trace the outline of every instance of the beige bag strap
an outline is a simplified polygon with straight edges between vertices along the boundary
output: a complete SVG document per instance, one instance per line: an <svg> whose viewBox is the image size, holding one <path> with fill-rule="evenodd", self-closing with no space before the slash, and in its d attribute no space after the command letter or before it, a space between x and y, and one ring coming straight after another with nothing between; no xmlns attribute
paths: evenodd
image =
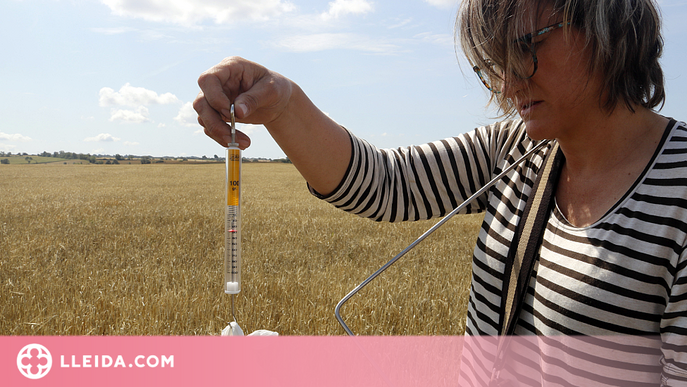
<svg viewBox="0 0 687 387"><path fill-rule="evenodd" d="M501 335L510 335L514 332L516 320L521 308L521 304L528 287L534 265L552 205L560 168L563 158L557 142L554 142L551 151L546 157L542 171L538 174L532 191L515 234L517 239L511 246L507 262L506 271L507 276L504 280L504 287L501 292L506 297L502 300Z"/></svg>
<svg viewBox="0 0 687 387"><path fill-rule="evenodd" d="M515 233L507 259L502 294L500 335L492 377L491 385L495 386L499 385L498 375L504 361L508 339L503 336L513 335L527 290L543 237L544 232L554 201L554 196L562 163L565 159L557 144L554 140L552 148L545 160L541 171L537 177Z"/></svg>

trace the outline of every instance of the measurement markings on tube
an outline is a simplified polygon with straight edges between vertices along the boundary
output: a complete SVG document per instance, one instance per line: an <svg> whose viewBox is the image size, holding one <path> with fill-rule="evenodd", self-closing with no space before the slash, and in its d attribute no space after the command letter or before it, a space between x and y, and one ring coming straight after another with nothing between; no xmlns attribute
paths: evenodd
<svg viewBox="0 0 687 387"><path fill-rule="evenodd" d="M230 261L230 265L227 265L227 272L233 274L233 275L238 274L238 263L236 259L238 251L238 208L230 205L227 210L227 238L227 244L229 247L229 252L231 257Z"/></svg>

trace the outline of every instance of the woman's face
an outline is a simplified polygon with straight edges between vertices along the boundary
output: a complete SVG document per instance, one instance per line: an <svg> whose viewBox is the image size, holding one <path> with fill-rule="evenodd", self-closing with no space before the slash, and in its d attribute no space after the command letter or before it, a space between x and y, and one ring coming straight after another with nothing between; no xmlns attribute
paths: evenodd
<svg viewBox="0 0 687 387"><path fill-rule="evenodd" d="M572 28L558 28L533 39L538 65L536 73L530 79L522 79L515 76L507 76L502 90L505 97L512 100L519 114L525 122L528 135L535 140L556 138L560 140L566 137L582 135L580 129L585 128L592 118L599 114L605 114L600 103L601 74L590 74L588 69L591 58L590 48L585 45L585 35L573 26ZM537 30L562 21L562 16L551 16L550 10L546 9L537 20Z"/></svg>

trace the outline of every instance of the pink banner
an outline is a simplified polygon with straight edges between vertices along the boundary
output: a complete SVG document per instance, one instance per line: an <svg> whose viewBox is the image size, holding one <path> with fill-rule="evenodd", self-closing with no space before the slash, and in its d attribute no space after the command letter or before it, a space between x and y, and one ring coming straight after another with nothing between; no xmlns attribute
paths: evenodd
<svg viewBox="0 0 687 387"><path fill-rule="evenodd" d="M127 337L96 337L0 336L0 371L3 385L12 386L165 386L206 386L219 384L237 386L455 386L458 374L463 337Z"/></svg>
<svg viewBox="0 0 687 387"><path fill-rule="evenodd" d="M660 337L618 336L601 337L550 336L498 337L343 337L299 337L291 336L269 337L140 337L120 336L98 337L89 336L73 337L26 336L0 337L0 386L207 386L216 385L260 387L265 386L298 387L321 386L379 386L383 387L486 386L497 380L505 385L588 386L657 386L663 377L687 381L687 373L677 359L683 347L671 346L676 350L663 352ZM498 347L500 351L502 361L495 361Z"/></svg>

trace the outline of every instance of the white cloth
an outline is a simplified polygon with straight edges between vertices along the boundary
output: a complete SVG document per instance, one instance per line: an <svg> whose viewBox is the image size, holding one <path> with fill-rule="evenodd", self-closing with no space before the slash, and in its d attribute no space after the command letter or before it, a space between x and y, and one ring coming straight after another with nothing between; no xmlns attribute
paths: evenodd
<svg viewBox="0 0 687 387"><path fill-rule="evenodd" d="M234 321L229 324L228 326L223 329L221 335L224 336L244 336L244 333L241 327ZM247 336L277 336L280 335L276 332L267 330L257 330Z"/></svg>

